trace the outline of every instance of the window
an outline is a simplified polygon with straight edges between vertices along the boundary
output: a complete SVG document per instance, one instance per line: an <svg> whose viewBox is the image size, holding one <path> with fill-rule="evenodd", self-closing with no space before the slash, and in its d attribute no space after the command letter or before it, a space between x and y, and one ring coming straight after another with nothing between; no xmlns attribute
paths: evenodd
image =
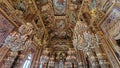
<svg viewBox="0 0 120 68"><path fill-rule="evenodd" d="M39 67L40 68L42 68L42 62Z"/></svg>
<svg viewBox="0 0 120 68"><path fill-rule="evenodd" d="M32 54L29 54L24 64L23 68L30 68L31 61L32 57Z"/></svg>

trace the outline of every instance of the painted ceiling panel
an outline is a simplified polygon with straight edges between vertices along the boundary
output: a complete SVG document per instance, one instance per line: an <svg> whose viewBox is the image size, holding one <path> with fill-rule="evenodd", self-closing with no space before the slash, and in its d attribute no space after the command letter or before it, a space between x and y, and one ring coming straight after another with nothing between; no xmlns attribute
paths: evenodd
<svg viewBox="0 0 120 68"><path fill-rule="evenodd" d="M66 0L53 0L54 12L55 15L65 15L66 13Z"/></svg>

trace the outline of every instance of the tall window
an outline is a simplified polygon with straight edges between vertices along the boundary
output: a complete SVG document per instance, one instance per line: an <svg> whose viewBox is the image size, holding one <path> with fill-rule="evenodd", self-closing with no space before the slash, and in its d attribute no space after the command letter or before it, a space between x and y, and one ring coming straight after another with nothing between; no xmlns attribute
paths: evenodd
<svg viewBox="0 0 120 68"><path fill-rule="evenodd" d="M40 68L42 68L42 62L39 67Z"/></svg>
<svg viewBox="0 0 120 68"><path fill-rule="evenodd" d="M32 59L32 54L29 54L24 64L23 68L30 68L30 66Z"/></svg>

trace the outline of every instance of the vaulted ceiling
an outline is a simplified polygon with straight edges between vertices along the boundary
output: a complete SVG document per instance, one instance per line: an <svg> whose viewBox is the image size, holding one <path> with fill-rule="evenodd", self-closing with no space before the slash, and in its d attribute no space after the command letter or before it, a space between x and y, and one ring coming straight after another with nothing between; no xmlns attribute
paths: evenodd
<svg viewBox="0 0 120 68"><path fill-rule="evenodd" d="M113 4L120 0L0 0L0 38L4 39L9 33L13 31L17 31L19 27L23 24L30 23L34 26L34 32L32 36L31 36L33 41L34 39L35 44L38 48L39 51L39 48L41 53L43 49L43 53L42 55L48 56L48 55L52 57L54 56L55 59L58 58L58 60L65 59L70 55L74 55L72 56L75 57L76 60L76 57L79 59L84 53L81 52L77 53L78 55L79 53L78 57L76 55L77 49L79 52L81 49L80 50L81 44L79 48L78 48L74 46L73 48L73 42L74 40L75 44L79 42L76 42L76 37L78 38L80 33L84 32L83 28L87 26L88 27L84 29L87 31L90 31L91 33L96 35L100 30L98 26L107 16L110 13L114 5ZM101 58L102 50L101 48L96 49L98 48L92 50L89 52L87 52L89 57L92 59L96 51L96 55L97 57L97 54L100 54L100 60ZM76 32L78 36L77 35L73 40L73 35L74 37ZM0 39L0 45L4 40L2 40ZM112 51L105 51L109 54ZM83 48L88 47L82 45ZM76 25L77 27L75 31L75 29ZM100 32L101 36L102 35L101 33L103 32ZM98 52L97 50L101 49ZM80 42L81 38L80 40L77 40ZM86 62L86 58L84 58L85 60ZM105 45L104 43L103 47ZM37 53L36 53L37 55L39 54ZM81 57L83 58L85 56ZM75 24L78 23L77 25ZM100 47L102 46L101 44ZM50 53L51 55L48 54ZM76 48L76 52L75 51Z"/></svg>
<svg viewBox="0 0 120 68"><path fill-rule="evenodd" d="M69 48L69 47L73 47L72 44L73 29L76 23L76 20L78 20L78 16L80 7L82 2L82 0L34 0L36 1L32 0L8 0L9 3L13 9L15 9L16 16L23 20L23 22L32 22L35 26L39 35L37 35L40 39L44 39L47 43L50 46L57 47L57 45L61 45L61 46ZM66 45L68 46L63 46ZM58 48L60 48L59 46Z"/></svg>
<svg viewBox="0 0 120 68"><path fill-rule="evenodd" d="M59 0L2 0L0 3L2 10L4 10L6 14L6 15L12 22L17 27L18 27L22 24L29 22L33 24L35 28L34 39L36 42L38 47L44 45L46 46L44 47L51 47L56 49L54 50L68 50L69 48L73 48L72 38L75 25L78 20L83 20L81 21L87 22L87 24L91 26L91 22L94 23L94 22L98 22L104 13L105 12L100 12L102 11L95 8L96 6L98 7L103 6L101 2L94 0ZM98 11L97 13L95 12Z"/></svg>
<svg viewBox="0 0 120 68"><path fill-rule="evenodd" d="M46 45L46 47L48 47L57 48L54 50L68 50L69 48L73 48L72 38L73 34L73 30L75 26L77 21L80 20L82 19L80 18L85 18L85 21L89 23L92 18L91 17L92 13L90 16L89 11L89 6L87 5L93 5L93 9L96 5L97 4L93 2L95 1L79 0L11 0L5 1L7 0L2 0L1 4L1 8L5 11L8 16L13 22L18 27L22 24L29 22L33 24L35 28L35 39L38 44L38 47L42 45ZM83 12L85 13L80 13Z"/></svg>

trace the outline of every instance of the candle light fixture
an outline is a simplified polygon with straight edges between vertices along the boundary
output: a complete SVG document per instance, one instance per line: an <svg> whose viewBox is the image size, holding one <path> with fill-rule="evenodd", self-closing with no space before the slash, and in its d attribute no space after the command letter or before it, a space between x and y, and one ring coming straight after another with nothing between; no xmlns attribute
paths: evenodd
<svg viewBox="0 0 120 68"><path fill-rule="evenodd" d="M89 31L88 26L84 23L80 21L78 21L76 25L74 30L73 43L74 48L80 50L87 51L92 48L93 48L97 45L99 45L99 41L97 35Z"/></svg>

